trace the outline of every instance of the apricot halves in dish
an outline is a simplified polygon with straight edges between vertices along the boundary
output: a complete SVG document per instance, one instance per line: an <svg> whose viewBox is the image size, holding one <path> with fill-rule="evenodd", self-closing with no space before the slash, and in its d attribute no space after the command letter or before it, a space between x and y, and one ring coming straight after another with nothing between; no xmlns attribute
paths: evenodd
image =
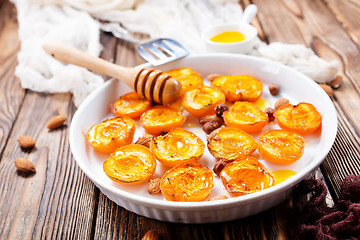
<svg viewBox="0 0 360 240"><path fill-rule="evenodd" d="M198 201L202 201L206 199L209 195L214 187L213 178L213 173L210 169L205 166L201 164L193 163L183 163L177 165L166 172L165 173L162 178L160 187L163 195L167 200L172 201L191 202Z"/></svg>
<svg viewBox="0 0 360 240"><path fill-rule="evenodd" d="M191 114L195 116L200 117L207 115L211 115L214 114L214 109L217 105L225 102L225 95L218 89L213 87L203 86L203 87L191 90L185 93L182 103L183 108Z"/></svg>
<svg viewBox="0 0 360 240"><path fill-rule="evenodd" d="M215 130L210 134L208 135L207 140L207 145L210 152L217 160L223 160L226 162L230 162L238 159L244 156L252 154L257 148L257 143L253 137L245 132L239 129L235 128L222 127Z"/></svg>
<svg viewBox="0 0 360 240"><path fill-rule="evenodd" d="M261 156L265 159L271 162L278 164L289 164L294 162L297 160L303 155L305 142L303 137L297 133L284 130L271 130L262 134L258 140L259 146L259 151Z"/></svg>
<svg viewBox="0 0 360 240"><path fill-rule="evenodd" d="M181 94L182 96L188 91L193 89L198 88L203 86L203 80L202 76L190 68L178 68L180 69L175 69L167 71L166 73L178 80L182 86L182 90Z"/></svg>
<svg viewBox="0 0 360 240"><path fill-rule="evenodd" d="M140 119L140 123L145 130L154 135L158 135L163 132L167 132L173 128L180 127L185 123L186 119L186 115L182 112L173 108L165 106L155 106L143 114Z"/></svg>
<svg viewBox="0 0 360 240"><path fill-rule="evenodd" d="M293 131L303 135L308 134L313 132L321 126L322 118L320 114L312 104L303 102L296 105L287 104L278 109L275 113L275 117L276 121L281 128L287 130Z"/></svg>
<svg viewBox="0 0 360 240"><path fill-rule="evenodd" d="M190 163L198 161L203 155L205 146L201 139L191 132L187 130L180 128L176 128L171 130L164 136L159 136L151 140L150 144L150 148L153 153L158 160L166 166L172 167L180 163Z"/></svg>
<svg viewBox="0 0 360 240"><path fill-rule="evenodd" d="M93 125L89 130L87 134L87 138L90 145L100 152L107 153L111 153L117 148L131 143L133 139L135 131L135 124L134 120L128 117L117 117L113 118L107 119L100 123Z"/></svg>
<svg viewBox="0 0 360 240"><path fill-rule="evenodd" d="M268 115L263 111L259 107L253 103L249 102L235 102L233 106L229 110L224 112L223 115L224 120L227 126L232 127L238 128L246 132L250 133L255 132L259 132L268 122Z"/></svg>
<svg viewBox="0 0 360 240"><path fill-rule="evenodd" d="M132 118L136 118L140 117L142 113L143 113L151 107L151 101L142 97L136 92L131 92L121 96L118 100L111 104L111 110L114 115L119 116L126 116Z"/></svg>
<svg viewBox="0 0 360 240"><path fill-rule="evenodd" d="M224 169L220 172L220 176L223 184L231 196L235 197L257 192L272 186L275 185L275 179L271 172L264 167L256 158L248 156L233 162L225 166Z"/></svg>
<svg viewBox="0 0 360 240"><path fill-rule="evenodd" d="M131 144L119 148L114 151L110 156L103 164L103 169L107 176L111 179L118 182L123 183L141 183L149 180L154 173L156 169L156 160L151 151L147 148L139 144Z"/></svg>
<svg viewBox="0 0 360 240"><path fill-rule="evenodd" d="M240 101L247 101L254 102L262 96L262 91L263 87L262 82L258 79L254 77L247 75L227 75L216 78L212 83L212 85L219 88L220 90L224 92L227 101L231 102Z"/></svg>

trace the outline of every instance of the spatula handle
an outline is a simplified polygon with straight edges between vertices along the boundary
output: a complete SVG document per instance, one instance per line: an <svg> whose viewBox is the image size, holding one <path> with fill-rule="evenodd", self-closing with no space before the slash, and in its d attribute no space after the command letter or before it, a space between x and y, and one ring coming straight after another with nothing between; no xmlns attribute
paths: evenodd
<svg viewBox="0 0 360 240"><path fill-rule="evenodd" d="M175 101L180 97L181 90L181 86L177 80L160 71L151 69L129 68L120 66L112 63L100 58L93 56L75 48L61 43L47 43L42 46L46 52L58 60L65 63L80 66L92 71L110 76L120 80L124 82L136 91L142 96L158 103L165 104Z"/></svg>

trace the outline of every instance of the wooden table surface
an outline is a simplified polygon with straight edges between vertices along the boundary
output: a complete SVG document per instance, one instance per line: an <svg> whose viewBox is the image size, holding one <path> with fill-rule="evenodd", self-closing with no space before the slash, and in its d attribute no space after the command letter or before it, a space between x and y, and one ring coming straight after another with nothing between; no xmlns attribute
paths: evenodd
<svg viewBox="0 0 360 240"><path fill-rule="evenodd" d="M14 75L20 43L17 33L18 26L15 7L7 0L0 0L0 239L140 239L150 229L157 231L163 239L287 239L288 220L290 214L288 201L260 214L228 222L209 224L178 224L158 221L137 215L118 206L101 193L85 175L77 165L71 153L68 141L70 121L76 110L70 94L45 94L22 89L19 80ZM331 150L320 168L334 201L339 197L340 183L349 174L360 175L360 24L360 1L351 0L253 0L259 9L254 25L258 28L260 37L267 42L300 43L312 48L319 56L327 60L338 60L341 64L342 86L336 90L332 99L337 111L339 124L336 140ZM134 66L144 62L137 54L133 45L104 34L100 39L105 48L101 57L125 66ZM14 160L23 156L35 163L37 170L36 174L22 174L14 166ZM48 131L46 124L49 119L59 113L66 115L68 119L64 127L54 131ZM28 135L36 138L36 148L30 151L25 151L20 148L17 141L20 135ZM244 0L239 2L243 6L250 4L250 0Z"/></svg>

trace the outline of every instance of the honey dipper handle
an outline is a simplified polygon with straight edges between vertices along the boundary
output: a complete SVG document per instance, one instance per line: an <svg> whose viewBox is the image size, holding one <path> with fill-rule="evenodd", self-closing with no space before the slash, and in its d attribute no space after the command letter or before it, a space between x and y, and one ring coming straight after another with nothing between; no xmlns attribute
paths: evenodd
<svg viewBox="0 0 360 240"><path fill-rule="evenodd" d="M72 64L83 67L89 70L109 76L119 79L134 89L134 82L137 75L141 69L123 67L112 63L100 58L91 55L87 53L73 47L60 43L45 43L43 46L44 50L50 55L60 61L68 64Z"/></svg>

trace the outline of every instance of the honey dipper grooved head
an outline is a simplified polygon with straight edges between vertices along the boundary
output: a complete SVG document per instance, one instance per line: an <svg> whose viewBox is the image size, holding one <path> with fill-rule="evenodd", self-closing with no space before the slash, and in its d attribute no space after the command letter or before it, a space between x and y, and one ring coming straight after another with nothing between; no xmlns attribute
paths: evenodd
<svg viewBox="0 0 360 240"><path fill-rule="evenodd" d="M146 98L154 101L161 104L166 104L171 103L179 99L181 92L181 84L177 80L173 78L169 75L163 72L157 70L151 69L143 69L137 74L134 85L135 91L139 93L142 96Z"/></svg>

